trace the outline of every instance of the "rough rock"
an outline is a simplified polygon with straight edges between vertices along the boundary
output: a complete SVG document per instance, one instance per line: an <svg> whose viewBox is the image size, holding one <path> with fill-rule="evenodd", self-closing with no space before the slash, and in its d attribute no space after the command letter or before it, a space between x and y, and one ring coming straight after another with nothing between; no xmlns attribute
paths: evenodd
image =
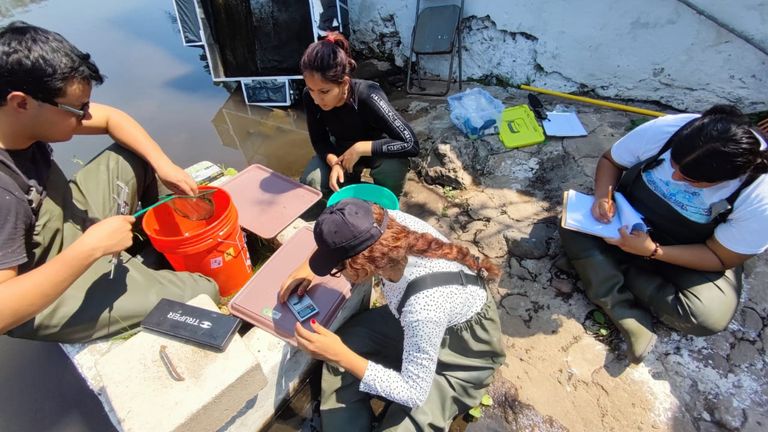
<svg viewBox="0 0 768 432"><path fill-rule="evenodd" d="M717 424L706 421L701 421L697 423L699 427L699 432L726 432L726 429L725 429L721 426Z"/></svg>
<svg viewBox="0 0 768 432"><path fill-rule="evenodd" d="M754 309L747 307L743 307L737 315L735 322L740 328L742 338L757 342L759 334L763 327L763 320Z"/></svg>
<svg viewBox="0 0 768 432"><path fill-rule="evenodd" d="M568 294L572 292L574 288L574 284L570 280L553 278L551 283L553 288L554 288L559 292L564 294Z"/></svg>
<svg viewBox="0 0 768 432"><path fill-rule="evenodd" d="M496 218L502 214L503 209L499 207L493 199L489 195L484 193L485 194L474 194L470 195L466 202L467 210L470 216L475 219L482 220L490 220Z"/></svg>
<svg viewBox="0 0 768 432"><path fill-rule="evenodd" d="M503 227L496 223L491 221L482 229L476 232L475 241L480 251L486 256L493 258L498 258L505 257L508 252L508 247L502 234L504 231Z"/></svg>
<svg viewBox="0 0 768 432"><path fill-rule="evenodd" d="M742 427L742 432L763 432L768 430L768 416L766 413L765 409L760 410L750 409L746 411L746 420Z"/></svg>
<svg viewBox="0 0 768 432"><path fill-rule="evenodd" d="M761 339L762 345L764 352L768 351L768 329L764 328L761 334Z"/></svg>
<svg viewBox="0 0 768 432"><path fill-rule="evenodd" d="M714 411L714 418L720 423L728 429L733 430L739 430L745 419L745 414L743 409L738 406L734 400L730 399L718 401Z"/></svg>
<svg viewBox="0 0 768 432"><path fill-rule="evenodd" d="M472 178L470 174L465 171L462 161L454 151L450 144L442 143L432 146L424 159L420 172L424 180L428 183L456 189L465 189L472 183Z"/></svg>
<svg viewBox="0 0 768 432"><path fill-rule="evenodd" d="M731 352L729 356L729 363L735 365L744 365L751 364L760 358L760 354L753 344L747 341L740 341Z"/></svg>
<svg viewBox="0 0 768 432"><path fill-rule="evenodd" d="M513 229L506 231L502 234L507 243L510 254L523 258L538 259L545 257L548 251L548 247L547 240L555 230L555 226L551 224L537 223L532 226L529 232L522 232L517 229Z"/></svg>
<svg viewBox="0 0 768 432"><path fill-rule="evenodd" d="M749 270L745 270L746 277L745 280L745 285L743 293L744 301L744 306L747 306L756 311L760 317L764 319L768 318L768 254L762 254L749 260L746 266Z"/></svg>

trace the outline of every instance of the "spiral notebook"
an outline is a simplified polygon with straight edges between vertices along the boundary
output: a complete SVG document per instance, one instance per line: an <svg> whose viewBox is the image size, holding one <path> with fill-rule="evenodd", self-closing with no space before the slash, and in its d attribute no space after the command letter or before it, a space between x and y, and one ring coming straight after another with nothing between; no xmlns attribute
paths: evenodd
<svg viewBox="0 0 768 432"><path fill-rule="evenodd" d="M620 192L614 192L614 200L616 207L616 214L610 223L604 223L597 220L593 217L591 210L594 200L594 196L571 190L564 191L563 209L561 220L561 227L605 238L620 239L619 230L622 226L627 226L629 232L647 232L647 227L642 217L631 205Z"/></svg>

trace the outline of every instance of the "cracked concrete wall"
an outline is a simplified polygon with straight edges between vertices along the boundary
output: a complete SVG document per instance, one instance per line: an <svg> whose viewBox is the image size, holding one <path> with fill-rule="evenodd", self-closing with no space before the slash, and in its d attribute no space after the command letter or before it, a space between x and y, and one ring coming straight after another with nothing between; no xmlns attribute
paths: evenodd
<svg viewBox="0 0 768 432"><path fill-rule="evenodd" d="M679 2L667 0L634 0L619 2L608 0L553 0L545 2L532 2L524 0L465 1L463 25L464 79L498 78L497 83L517 85L524 83L566 92L592 90L599 96L623 99L658 101L681 110L700 111L715 103L733 103L748 112L768 109L768 55ZM361 0L349 3L353 44L367 55L390 58L401 66L407 63L417 5L411 0ZM707 0L693 2L759 43L768 40L768 2L764 0L741 0L736 7ZM447 59L424 61L424 68L430 73L445 76L448 68Z"/></svg>

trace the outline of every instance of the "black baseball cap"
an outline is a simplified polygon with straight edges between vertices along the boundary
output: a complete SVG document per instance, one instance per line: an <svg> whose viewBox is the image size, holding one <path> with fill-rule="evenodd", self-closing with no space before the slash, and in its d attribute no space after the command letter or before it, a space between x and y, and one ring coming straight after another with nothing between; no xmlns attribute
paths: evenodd
<svg viewBox="0 0 768 432"><path fill-rule="evenodd" d="M326 276L343 261L364 251L378 240L386 229L388 220L388 213L384 209L384 217L380 226L375 221L371 203L359 199L349 198L340 201L336 204L325 209L316 221L314 228L314 236L318 249L309 257L309 265L312 272L319 276Z"/></svg>

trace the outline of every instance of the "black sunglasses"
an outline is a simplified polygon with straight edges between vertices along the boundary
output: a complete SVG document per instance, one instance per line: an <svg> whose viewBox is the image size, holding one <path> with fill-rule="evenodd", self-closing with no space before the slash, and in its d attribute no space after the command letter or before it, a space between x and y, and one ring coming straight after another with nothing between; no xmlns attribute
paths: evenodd
<svg viewBox="0 0 768 432"><path fill-rule="evenodd" d="M333 269L329 274L329 276L339 278L337 277L341 277L342 273L346 268L346 261L343 261Z"/></svg>
<svg viewBox="0 0 768 432"><path fill-rule="evenodd" d="M68 105L50 101L43 100L42 102L46 103L62 110L73 114L81 120L85 118L89 112L90 102L84 103L81 107L77 108Z"/></svg>

